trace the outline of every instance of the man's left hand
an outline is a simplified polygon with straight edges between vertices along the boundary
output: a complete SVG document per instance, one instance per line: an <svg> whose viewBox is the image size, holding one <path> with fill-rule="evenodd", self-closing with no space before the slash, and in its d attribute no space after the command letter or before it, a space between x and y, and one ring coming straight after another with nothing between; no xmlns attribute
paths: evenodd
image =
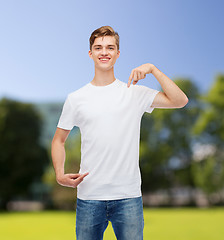
<svg viewBox="0 0 224 240"><path fill-rule="evenodd" d="M146 76L146 74L152 73L153 67L154 65L149 63L145 63L147 64L144 64L138 67L133 69L131 72L127 86L128 88L131 84L132 78L133 80L133 85L135 85L140 79L144 79Z"/></svg>

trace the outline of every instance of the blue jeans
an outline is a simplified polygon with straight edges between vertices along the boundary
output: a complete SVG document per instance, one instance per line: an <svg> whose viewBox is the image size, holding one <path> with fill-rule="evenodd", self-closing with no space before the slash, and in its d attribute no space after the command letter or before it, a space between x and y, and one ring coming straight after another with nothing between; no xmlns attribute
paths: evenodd
<svg viewBox="0 0 224 240"><path fill-rule="evenodd" d="M142 197L136 197L134 198L130 198L115 200L82 200L77 198L76 217L76 234L77 240L102 240L104 232L108 225L108 221L111 221L113 229L118 240L143 240L143 231L144 225L143 210Z"/></svg>

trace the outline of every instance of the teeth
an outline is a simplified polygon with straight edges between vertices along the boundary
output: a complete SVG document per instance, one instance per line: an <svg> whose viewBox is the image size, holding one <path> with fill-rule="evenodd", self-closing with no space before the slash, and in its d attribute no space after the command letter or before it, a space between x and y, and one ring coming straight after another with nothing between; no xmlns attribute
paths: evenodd
<svg viewBox="0 0 224 240"><path fill-rule="evenodd" d="M102 60L110 60L108 59L99 59Z"/></svg>

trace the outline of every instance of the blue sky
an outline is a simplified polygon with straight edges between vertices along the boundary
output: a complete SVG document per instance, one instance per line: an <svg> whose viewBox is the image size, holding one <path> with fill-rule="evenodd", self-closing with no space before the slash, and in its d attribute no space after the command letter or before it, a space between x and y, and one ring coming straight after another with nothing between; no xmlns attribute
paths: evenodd
<svg viewBox="0 0 224 240"><path fill-rule="evenodd" d="M152 63L173 80L177 78L189 78L196 84L201 92L207 92L218 73L224 73L224 32L223 28L224 20L224 1L182 0L159 0L155 1L145 0L132 1L124 0L105 1L97 0L93 1L57 0L9 0L0 2L0 27L1 31L0 44L0 97L10 97L21 101L38 102L57 102L64 101L68 93L72 92L90 82L94 76L94 62L88 57L89 43L89 38L93 30L104 25L111 25L120 35L120 56L115 65L115 76L122 81L127 82L132 69L146 62ZM153 74L143 79L137 83L160 90L160 86Z"/></svg>

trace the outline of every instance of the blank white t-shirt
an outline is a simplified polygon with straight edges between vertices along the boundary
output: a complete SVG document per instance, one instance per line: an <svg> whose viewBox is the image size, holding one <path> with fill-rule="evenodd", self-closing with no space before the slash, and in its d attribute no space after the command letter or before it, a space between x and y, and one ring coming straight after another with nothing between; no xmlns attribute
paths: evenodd
<svg viewBox="0 0 224 240"><path fill-rule="evenodd" d="M141 176L139 166L140 123L144 112L152 113L153 109L151 105L158 91L142 85L133 85L132 83L128 89L127 84L116 78L116 80L110 84L105 86L95 86L90 82L79 89L69 94L64 104L63 109L57 127L63 129L70 130L75 126L79 127L81 135L81 161L79 173L90 172L77 187L77 197L84 200L111 200L141 196Z"/></svg>

